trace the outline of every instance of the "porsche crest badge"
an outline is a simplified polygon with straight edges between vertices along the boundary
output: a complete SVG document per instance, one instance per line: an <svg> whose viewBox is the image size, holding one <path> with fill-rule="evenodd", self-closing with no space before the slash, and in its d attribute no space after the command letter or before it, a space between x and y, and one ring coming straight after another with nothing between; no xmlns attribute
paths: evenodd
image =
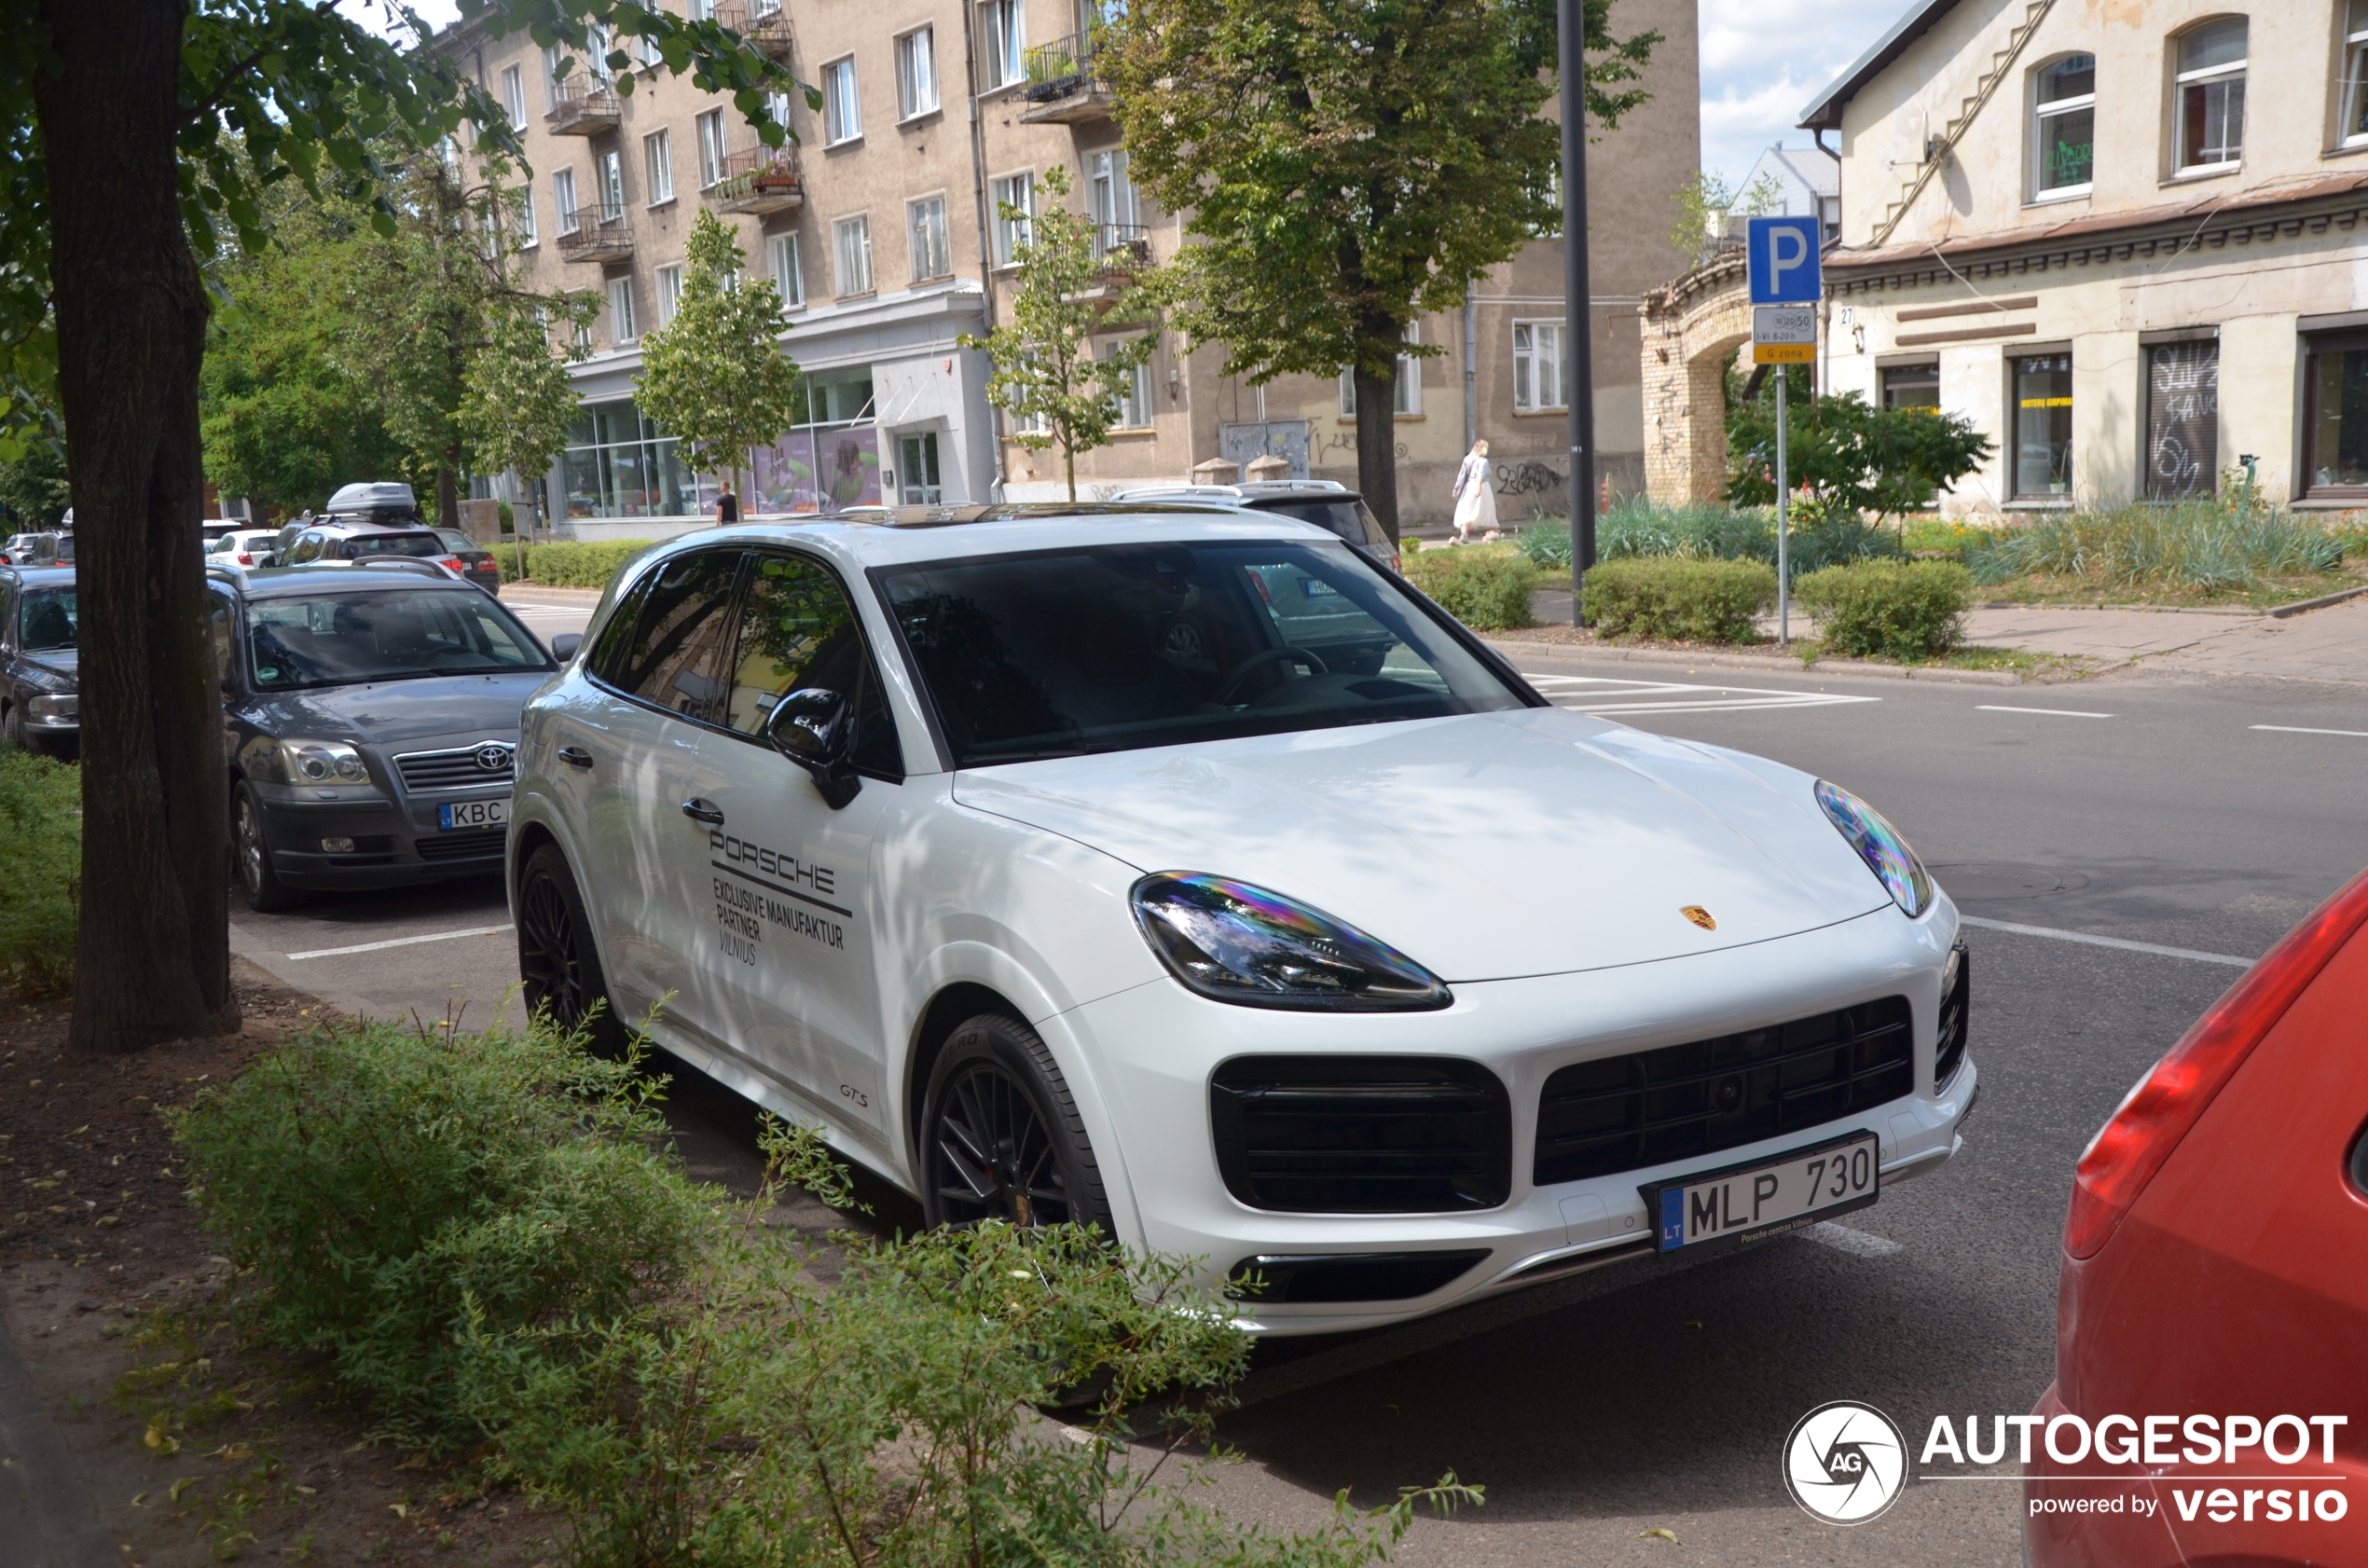
<svg viewBox="0 0 2368 1568"><path fill-rule="evenodd" d="M1699 905L1682 906L1681 914L1693 924L1705 930L1716 930L1717 924L1714 916L1704 908Z"/></svg>

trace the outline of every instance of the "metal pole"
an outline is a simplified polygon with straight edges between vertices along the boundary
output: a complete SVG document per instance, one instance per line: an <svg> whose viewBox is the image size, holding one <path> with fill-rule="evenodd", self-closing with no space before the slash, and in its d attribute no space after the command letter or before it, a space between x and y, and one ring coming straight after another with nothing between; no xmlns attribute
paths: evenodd
<svg viewBox="0 0 2368 1568"><path fill-rule="evenodd" d="M1788 492L1788 460L1786 424L1788 366L1781 364L1775 366L1777 382L1776 425L1777 559L1780 647L1789 648Z"/></svg>
<svg viewBox="0 0 2368 1568"><path fill-rule="evenodd" d="M1559 76L1562 88L1563 231L1564 249L1564 369L1567 381L1570 506L1572 538L1574 625L1584 625L1583 578L1595 560L1595 486L1592 421L1591 315L1590 304L1584 122L1583 8L1580 0L1558 0Z"/></svg>

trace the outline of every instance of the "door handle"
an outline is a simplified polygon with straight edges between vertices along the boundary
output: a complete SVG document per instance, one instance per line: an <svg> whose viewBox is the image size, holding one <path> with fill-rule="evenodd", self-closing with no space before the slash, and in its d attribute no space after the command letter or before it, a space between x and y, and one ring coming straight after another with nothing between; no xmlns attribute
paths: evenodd
<svg viewBox="0 0 2368 1568"><path fill-rule="evenodd" d="M569 746L560 748L557 753L559 760L574 767L588 768L593 765L594 758L589 751L578 747Z"/></svg>
<svg viewBox="0 0 2368 1568"><path fill-rule="evenodd" d="M695 821L710 825L722 825L724 820L724 813L705 798L695 797L682 803L681 809L686 817Z"/></svg>

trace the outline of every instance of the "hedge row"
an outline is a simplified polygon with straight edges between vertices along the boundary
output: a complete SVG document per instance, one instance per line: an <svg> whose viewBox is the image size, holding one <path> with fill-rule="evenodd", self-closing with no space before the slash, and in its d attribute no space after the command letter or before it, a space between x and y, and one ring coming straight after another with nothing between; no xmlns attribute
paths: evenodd
<svg viewBox="0 0 2368 1568"><path fill-rule="evenodd" d="M1975 579L1966 567L1951 560L1909 561L1872 561L1826 569L1797 579L1794 591L1799 604L1819 622L1821 638L1827 648L1844 654L1910 663L1945 655L1961 641Z"/></svg>
<svg viewBox="0 0 2368 1568"><path fill-rule="evenodd" d="M622 567L655 543L646 539L596 543L564 542L527 546L525 580L536 585L604 588ZM514 543L492 546L505 583L520 581L517 548Z"/></svg>
<svg viewBox="0 0 2368 1568"><path fill-rule="evenodd" d="M1481 547L1425 549L1402 557L1407 577L1456 618L1471 627L1492 630L1527 627L1534 624L1529 604L1535 575L1528 559L1511 550Z"/></svg>
<svg viewBox="0 0 2368 1568"><path fill-rule="evenodd" d="M1795 601L1819 623L1822 640L1833 653L1913 663L1944 655L1960 642L1974 580L1965 568L1951 560L1875 560L1826 568L1795 579ZM1645 556L1605 562L1586 574L1585 603L1590 624L1603 636L1632 636L1659 640L1737 643L1755 640L1757 618L1772 607L1777 590L1774 571L1758 562Z"/></svg>
<svg viewBox="0 0 2368 1568"><path fill-rule="evenodd" d="M1775 601L1776 580L1773 569L1755 561L1700 559L1668 557L1638 557L1604 562L1588 571L1584 582L1584 601L1589 624L1602 636L1634 636L1651 640L1731 643L1749 641L1756 635L1755 618Z"/></svg>

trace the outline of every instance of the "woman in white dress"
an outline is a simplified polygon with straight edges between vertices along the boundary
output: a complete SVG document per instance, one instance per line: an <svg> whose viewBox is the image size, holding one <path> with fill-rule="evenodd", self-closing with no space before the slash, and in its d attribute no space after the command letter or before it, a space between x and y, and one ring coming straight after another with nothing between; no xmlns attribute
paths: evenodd
<svg viewBox="0 0 2368 1568"><path fill-rule="evenodd" d="M1454 505L1453 521L1457 543L1470 543L1473 530L1480 530L1484 539L1496 538L1498 526L1488 460L1489 444L1484 438L1477 440L1459 469L1453 488Z"/></svg>

